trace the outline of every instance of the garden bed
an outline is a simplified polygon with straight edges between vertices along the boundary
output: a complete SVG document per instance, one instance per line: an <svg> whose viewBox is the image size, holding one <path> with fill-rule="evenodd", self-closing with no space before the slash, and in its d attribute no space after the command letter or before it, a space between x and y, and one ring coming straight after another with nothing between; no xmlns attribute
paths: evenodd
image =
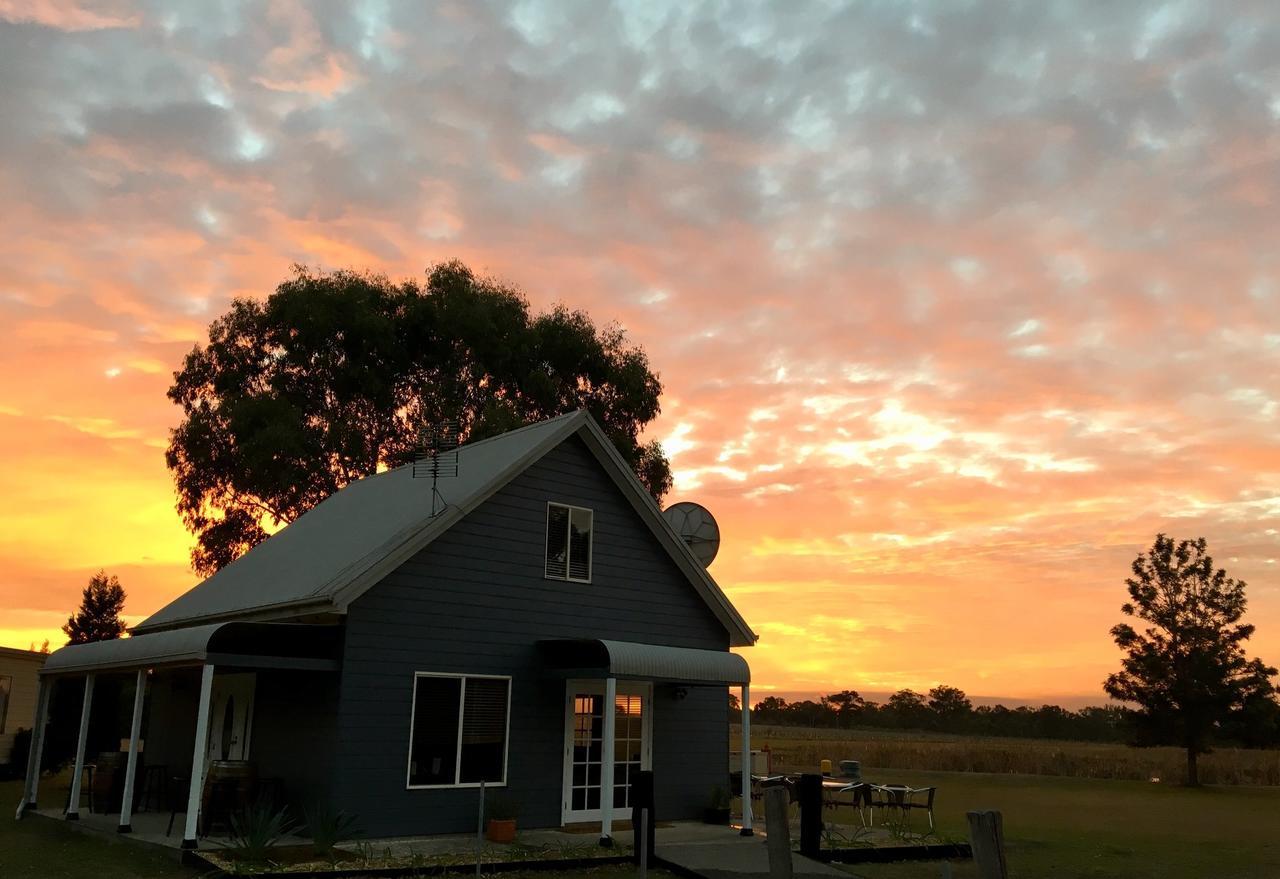
<svg viewBox="0 0 1280 879"><path fill-rule="evenodd" d="M310 846L285 846L274 848L266 861L254 863L237 858L234 850L195 852L195 857L215 869L235 875L276 876L340 879L365 876L424 876L474 872L476 863L476 852L462 850L443 853L414 853L396 854L389 847L378 853L366 844L356 844L353 850L335 849L331 859L316 857ZM629 863L632 857L624 846L605 850L596 845L537 846L517 844L500 848L485 847L480 854L483 872L570 870L598 866Z"/></svg>

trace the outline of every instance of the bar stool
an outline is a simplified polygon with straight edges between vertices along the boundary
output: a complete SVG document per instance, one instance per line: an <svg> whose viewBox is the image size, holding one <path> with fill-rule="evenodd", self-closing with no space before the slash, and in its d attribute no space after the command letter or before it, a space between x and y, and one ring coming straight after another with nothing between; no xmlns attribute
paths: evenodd
<svg viewBox="0 0 1280 879"><path fill-rule="evenodd" d="M93 790L96 765L91 763L85 763L82 768L80 791L80 803L76 804L77 812L87 797L88 803L88 809L89 813L94 813L94 794ZM71 791L72 785L68 785L67 798L64 814L68 814L71 810Z"/></svg>

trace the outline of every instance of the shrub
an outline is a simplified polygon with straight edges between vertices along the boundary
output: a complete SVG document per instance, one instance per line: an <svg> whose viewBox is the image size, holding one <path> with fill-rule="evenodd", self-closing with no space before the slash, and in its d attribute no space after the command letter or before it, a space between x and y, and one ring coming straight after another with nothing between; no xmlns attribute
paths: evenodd
<svg viewBox="0 0 1280 879"><path fill-rule="evenodd" d="M358 832L358 822L356 816L344 811L336 810L327 802L321 801L315 803L304 811L307 832L312 839L315 853L323 857L330 857L336 844L350 838Z"/></svg>
<svg viewBox="0 0 1280 879"><path fill-rule="evenodd" d="M490 820L508 821L516 819L518 812L518 807L514 800L508 795L499 791L486 794L485 809L486 817Z"/></svg>
<svg viewBox="0 0 1280 879"><path fill-rule="evenodd" d="M230 830L225 847L237 850L240 859L251 862L261 862L266 860L270 849L295 826L287 808L276 809L273 802L266 798L260 798L251 804L233 813L230 818Z"/></svg>

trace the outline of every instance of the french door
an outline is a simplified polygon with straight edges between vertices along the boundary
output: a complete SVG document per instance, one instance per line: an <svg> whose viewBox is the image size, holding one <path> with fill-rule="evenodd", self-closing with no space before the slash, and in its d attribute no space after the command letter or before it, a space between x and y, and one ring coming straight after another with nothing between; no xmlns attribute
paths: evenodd
<svg viewBox="0 0 1280 879"><path fill-rule="evenodd" d="M248 760L251 740L254 697L256 686L256 673L219 674L214 676L211 694L206 763L216 760Z"/></svg>
<svg viewBox="0 0 1280 879"><path fill-rule="evenodd" d="M601 680L577 680L568 682L566 697L565 759L562 804L562 824L600 821L603 772L612 771L614 781L613 805L615 820L629 819L631 781L636 772L651 769L651 705L652 685L646 682L618 681L614 706L615 730L614 754L606 755L603 749L605 705L605 682Z"/></svg>

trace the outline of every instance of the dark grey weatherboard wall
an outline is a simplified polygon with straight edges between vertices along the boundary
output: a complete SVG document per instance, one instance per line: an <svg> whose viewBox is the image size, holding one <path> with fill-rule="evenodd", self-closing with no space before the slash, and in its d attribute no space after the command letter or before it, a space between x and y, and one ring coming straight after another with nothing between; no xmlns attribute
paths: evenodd
<svg viewBox="0 0 1280 879"><path fill-rule="evenodd" d="M476 826L476 789L405 790L414 671L511 675L513 679L508 767L509 797L517 803L521 827L558 826L561 818L565 696L564 679L544 669L535 644L548 638L602 638L727 651L727 633L583 444L575 436L552 451L349 607L338 715L338 744L334 783L334 806L359 814L366 836L466 831ZM727 772L727 701L724 688L691 689L687 699L676 701L673 688L659 685L654 699L654 765L663 819L698 816L714 786L724 784ZM547 501L590 507L594 512L592 583L545 580L543 572ZM428 506L430 486L424 483L423 503ZM441 491L448 499L448 481L441 481Z"/></svg>

